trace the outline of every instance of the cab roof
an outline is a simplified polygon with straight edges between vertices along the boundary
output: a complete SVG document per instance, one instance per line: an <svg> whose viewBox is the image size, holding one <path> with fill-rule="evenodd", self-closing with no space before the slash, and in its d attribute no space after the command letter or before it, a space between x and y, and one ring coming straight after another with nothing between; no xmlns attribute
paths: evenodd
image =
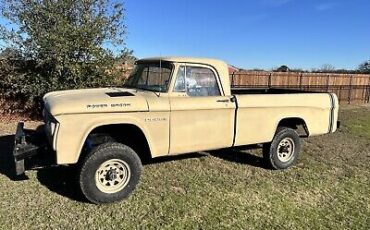
<svg viewBox="0 0 370 230"><path fill-rule="evenodd" d="M225 65L226 63L221 60L209 58L190 57L182 57L172 56L169 56L165 57L154 57L146 58L138 60L139 62L142 61L156 61L160 60L165 61L180 63L192 63L205 64L217 66L221 64L221 65Z"/></svg>

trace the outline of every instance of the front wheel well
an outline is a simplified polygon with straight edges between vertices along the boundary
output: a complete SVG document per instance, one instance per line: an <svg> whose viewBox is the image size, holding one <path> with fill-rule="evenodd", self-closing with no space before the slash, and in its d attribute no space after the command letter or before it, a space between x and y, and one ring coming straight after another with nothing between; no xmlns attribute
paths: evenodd
<svg viewBox="0 0 370 230"><path fill-rule="evenodd" d="M290 118L285 118L279 121L276 131L277 130L281 127L287 127L296 130L300 137L308 137L309 135L309 131L305 121L301 118L297 117L292 117Z"/></svg>
<svg viewBox="0 0 370 230"><path fill-rule="evenodd" d="M84 145L83 149L80 156L87 154L91 149L91 148L104 143L109 142L117 142L128 146L134 150L138 155L143 163L151 158L151 154L149 145L147 139L145 135L141 129L135 125L129 124L114 124L110 125L105 125L94 128L89 134L86 139Z"/></svg>

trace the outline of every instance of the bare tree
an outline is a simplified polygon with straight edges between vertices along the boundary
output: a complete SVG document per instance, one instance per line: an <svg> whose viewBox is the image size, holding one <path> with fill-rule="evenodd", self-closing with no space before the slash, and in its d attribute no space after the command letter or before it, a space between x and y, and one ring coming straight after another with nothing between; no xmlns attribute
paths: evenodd
<svg viewBox="0 0 370 230"><path fill-rule="evenodd" d="M333 65L329 64L325 64L321 66L318 70L320 72L334 72L336 69Z"/></svg>

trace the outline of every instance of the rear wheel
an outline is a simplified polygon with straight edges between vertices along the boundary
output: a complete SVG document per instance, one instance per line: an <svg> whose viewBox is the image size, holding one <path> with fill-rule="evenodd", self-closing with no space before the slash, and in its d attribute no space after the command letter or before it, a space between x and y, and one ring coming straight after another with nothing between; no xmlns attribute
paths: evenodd
<svg viewBox="0 0 370 230"><path fill-rule="evenodd" d="M101 144L93 149L91 151L84 159L81 166L79 176L79 184L82 192L89 201L96 204L116 202L125 198L134 190L139 181L142 169L142 165L139 156L129 147L119 143L110 142L110 143Z"/></svg>
<svg viewBox="0 0 370 230"><path fill-rule="evenodd" d="M295 164L298 158L300 150L300 138L296 131L290 128L281 127L277 131L271 143L263 145L263 152L264 158L266 162L271 168L276 169L285 169Z"/></svg>

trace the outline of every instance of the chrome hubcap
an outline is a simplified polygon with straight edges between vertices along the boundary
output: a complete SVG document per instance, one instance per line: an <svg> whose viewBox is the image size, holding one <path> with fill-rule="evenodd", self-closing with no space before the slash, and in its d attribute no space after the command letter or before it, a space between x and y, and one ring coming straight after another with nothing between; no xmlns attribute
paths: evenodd
<svg viewBox="0 0 370 230"><path fill-rule="evenodd" d="M128 184L131 174L130 168L127 163L122 160L118 159L113 159L106 161L99 166L95 174L95 181L97 188L101 191L105 193L115 193L121 191Z"/></svg>
<svg viewBox="0 0 370 230"><path fill-rule="evenodd" d="M292 159L293 157L294 149L295 147L294 142L291 138L287 137L283 139L282 139L279 144L277 149L277 153L278 159L282 162L286 162Z"/></svg>

